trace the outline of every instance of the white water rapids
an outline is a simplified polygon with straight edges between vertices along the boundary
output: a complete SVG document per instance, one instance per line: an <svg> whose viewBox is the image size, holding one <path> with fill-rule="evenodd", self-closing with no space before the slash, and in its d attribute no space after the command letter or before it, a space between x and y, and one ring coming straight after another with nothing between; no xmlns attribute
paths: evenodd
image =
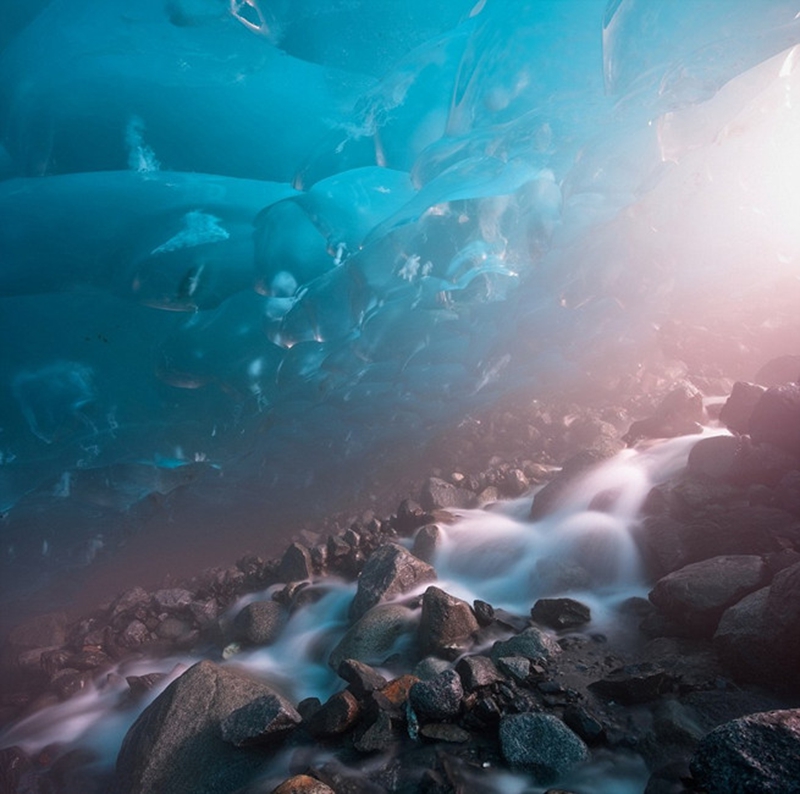
<svg viewBox="0 0 800 794"><path fill-rule="evenodd" d="M655 442L624 451L585 474L568 489L555 511L539 522L529 521L530 497L492 505L486 509L459 511L456 523L442 527L444 538L433 560L442 590L468 601L480 599L513 614L526 615L538 597L569 596L590 605L593 614L587 631L614 635L616 610L631 596L646 596L646 587L632 534L643 502L652 487L676 474L685 465L689 451L700 435ZM92 751L100 767L111 769L126 731L142 711L173 679L201 657L187 656L125 662L82 695L41 710L9 728L0 739L0 747L18 745L31 754L55 743L65 750L79 747ZM328 578L311 583L325 594L294 611L279 640L270 646L237 654L229 662L245 668L287 694L295 703L312 695L324 700L344 684L327 665L328 656L348 627L347 611L357 585ZM598 757L568 780L574 788L601 794L624 794L642 791L648 773L639 758ZM149 695L132 706L124 677L156 672L168 674ZM496 793L535 792L526 776L498 772L491 780ZM270 596L279 586L240 599L227 614L231 617L249 601ZM288 757L279 753L269 774L278 776L288 770ZM411 643L415 625L410 625L406 642Z"/></svg>

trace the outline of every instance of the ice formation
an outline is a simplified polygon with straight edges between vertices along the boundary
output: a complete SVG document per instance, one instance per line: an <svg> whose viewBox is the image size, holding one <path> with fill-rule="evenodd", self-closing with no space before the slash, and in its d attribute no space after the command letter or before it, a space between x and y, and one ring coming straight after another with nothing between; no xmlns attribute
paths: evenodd
<svg viewBox="0 0 800 794"><path fill-rule="evenodd" d="M606 389L647 363L670 323L689 322L735 337L792 315L800 264L800 20L796 0L694 0L453 1L365 2L163 0L51 0L0 9L0 321L5 342L0 364L0 503L5 567L39 566L41 554L66 557L94 540L110 509L130 511L147 498L201 480L223 501L242 487L266 501L342 488L390 445L393 450L512 390Z"/></svg>

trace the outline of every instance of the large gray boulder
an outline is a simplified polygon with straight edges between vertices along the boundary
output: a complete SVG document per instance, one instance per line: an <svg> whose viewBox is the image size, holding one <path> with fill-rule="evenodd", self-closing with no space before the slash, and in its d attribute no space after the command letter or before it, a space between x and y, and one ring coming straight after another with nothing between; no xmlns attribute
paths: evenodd
<svg viewBox="0 0 800 794"><path fill-rule="evenodd" d="M524 713L502 717L499 728L502 755L511 767L530 771L539 784L548 784L563 776L577 765L589 759L589 751L585 743L557 717L542 713Z"/></svg>
<svg viewBox="0 0 800 794"><path fill-rule="evenodd" d="M234 619L232 626L233 639L249 644L264 646L272 643L277 639L286 621L286 611L279 603L269 600L252 602L241 609Z"/></svg>
<svg viewBox="0 0 800 794"><path fill-rule="evenodd" d="M649 594L650 601L664 614L688 634L712 635L725 609L766 584L769 576L768 567L761 557L754 555L724 555L688 565L660 579Z"/></svg>
<svg viewBox="0 0 800 794"><path fill-rule="evenodd" d="M126 734L117 759L113 790L117 794L227 794L244 785L265 761L263 752L235 747L223 739L222 724L236 712L259 698L278 697L269 686L233 669L221 667L209 661L203 661L193 666L167 688L139 717Z"/></svg>
<svg viewBox="0 0 800 794"><path fill-rule="evenodd" d="M723 724L706 735L700 743L691 763L691 773L705 794L798 794L800 790L800 710L795 709L752 714Z"/></svg>
<svg viewBox="0 0 800 794"><path fill-rule="evenodd" d="M377 549L368 559L359 578L357 591L350 608L350 617L357 620L383 599L402 594L411 590L422 584L436 579L436 573L433 567L414 556L404 548L396 544L388 544Z"/></svg>

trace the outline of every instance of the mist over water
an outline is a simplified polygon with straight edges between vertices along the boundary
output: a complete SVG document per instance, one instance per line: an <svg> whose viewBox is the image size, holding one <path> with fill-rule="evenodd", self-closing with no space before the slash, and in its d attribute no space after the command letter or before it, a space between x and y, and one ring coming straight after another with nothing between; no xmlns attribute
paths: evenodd
<svg viewBox="0 0 800 794"><path fill-rule="evenodd" d="M126 577L112 572L108 589L137 571L181 574L254 547L278 546L302 518L364 488L368 476L441 430L509 393L610 399L674 362L710 375L745 376L795 338L800 265L799 32L796 3L783 0L675 3L638 0L547 2L268 2L56 0L3 6L0 19L0 331L5 342L0 360L0 574L9 593L40 588L43 575L111 554L130 563ZM582 537L581 517L556 532ZM475 543L464 529L453 547Z"/></svg>

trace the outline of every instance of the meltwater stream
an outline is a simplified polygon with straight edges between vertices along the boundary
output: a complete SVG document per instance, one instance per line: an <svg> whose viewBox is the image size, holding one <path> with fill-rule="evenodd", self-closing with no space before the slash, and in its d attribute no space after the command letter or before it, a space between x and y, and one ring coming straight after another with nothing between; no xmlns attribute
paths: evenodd
<svg viewBox="0 0 800 794"><path fill-rule="evenodd" d="M441 589L468 601L479 599L515 615L527 615L537 597L567 595L590 605L593 617L587 631L614 637L618 608L631 597L645 595L646 589L633 534L644 499L652 487L676 474L684 465L698 435L650 443L624 451L585 474L566 491L553 512L540 521L529 521L530 497L490 505L483 509L459 511L455 523L440 526L443 538L433 558ZM125 733L141 712L172 681L202 657L195 655L125 661L81 695L45 709L10 727L0 739L0 746L18 745L31 754L56 745L58 754L77 748L90 751L98 772L111 771ZM233 654L224 664L241 666L287 695L295 703L307 697L326 699L344 685L328 664L329 656L348 628L348 609L357 585L328 577L309 583L319 597L307 599L295 609L277 641L270 646ZM639 758L596 758L568 779L573 788L601 794L622 794L642 791L649 772ZM379 658L364 659L394 676L410 671L416 661L411 653L419 612L410 608L405 634ZM539 791L525 775L489 772L481 781L482 790L506 793ZM125 677L148 673L165 673L163 680L144 698L132 706ZM265 776L277 784L288 775L290 756L288 751L277 754ZM270 598L278 586L243 597L221 618L230 620L247 602ZM417 592L403 595L400 602L410 602L426 585Z"/></svg>

